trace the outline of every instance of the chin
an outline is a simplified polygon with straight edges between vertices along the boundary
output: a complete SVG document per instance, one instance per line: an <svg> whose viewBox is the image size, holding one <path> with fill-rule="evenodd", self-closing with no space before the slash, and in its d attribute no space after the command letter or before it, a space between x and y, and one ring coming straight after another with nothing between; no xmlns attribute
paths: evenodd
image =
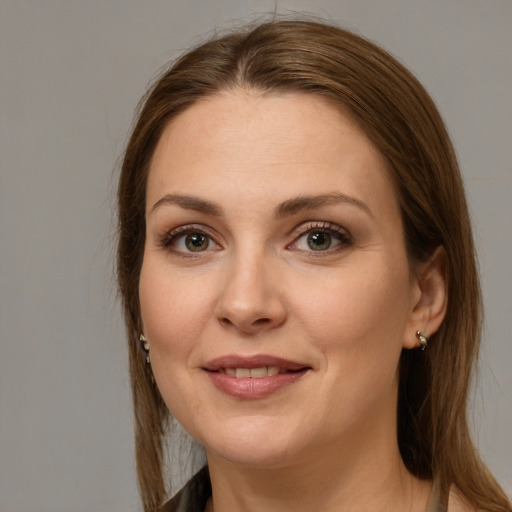
<svg viewBox="0 0 512 512"><path fill-rule="evenodd" d="M239 468L254 469L267 469L265 470L282 468L291 465L294 459L293 454L281 447L275 447L271 446L259 447L245 443L228 446L220 446L215 449L205 448L207 458L210 462L211 457L220 458L226 462Z"/></svg>
<svg viewBox="0 0 512 512"><path fill-rule="evenodd" d="M244 418L243 420L233 420L222 426L222 435L217 435L209 430L207 437L199 441L204 445L207 456L220 457L230 463L241 467L254 468L275 468L286 465L298 456L306 444L298 435L297 429L283 429L282 420L280 426L274 425L267 419Z"/></svg>

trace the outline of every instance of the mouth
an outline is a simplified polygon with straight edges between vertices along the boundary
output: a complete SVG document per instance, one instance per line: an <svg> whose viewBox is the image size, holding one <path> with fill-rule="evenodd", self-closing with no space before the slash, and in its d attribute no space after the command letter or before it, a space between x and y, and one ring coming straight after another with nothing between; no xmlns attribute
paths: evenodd
<svg viewBox="0 0 512 512"><path fill-rule="evenodd" d="M282 388L294 383L309 371L313 367L301 363L271 356L263 355L258 355L250 357L228 356L218 358L209 362L202 368L207 374L217 389L227 394L240 399L248 399L263 398L272 394Z"/></svg>
<svg viewBox="0 0 512 512"><path fill-rule="evenodd" d="M300 371L301 370L289 370L285 368L281 368L277 366L261 366L263 367L251 368L220 368L218 371L219 373L223 373L232 377L239 378L259 378L272 377L281 374Z"/></svg>
<svg viewBox="0 0 512 512"><path fill-rule="evenodd" d="M238 378L261 378L285 373L301 371L305 369L312 369L309 365L294 361L278 357L262 354L247 357L234 355L223 356L210 361L202 368L207 371L224 373L230 376Z"/></svg>

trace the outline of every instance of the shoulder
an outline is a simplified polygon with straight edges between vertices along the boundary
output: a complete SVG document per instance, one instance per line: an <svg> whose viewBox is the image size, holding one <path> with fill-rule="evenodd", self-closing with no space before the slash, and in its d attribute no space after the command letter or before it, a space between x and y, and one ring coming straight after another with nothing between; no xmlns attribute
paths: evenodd
<svg viewBox="0 0 512 512"><path fill-rule="evenodd" d="M469 504L461 494L456 487L452 486L449 495L447 512L479 512L476 508Z"/></svg>
<svg viewBox="0 0 512 512"><path fill-rule="evenodd" d="M158 512L203 512L207 502L211 494L211 486L209 477L208 468L204 467L193 477L187 483L175 496L161 507Z"/></svg>
<svg viewBox="0 0 512 512"><path fill-rule="evenodd" d="M505 499L505 501L497 499L497 501L492 500L492 505L489 501L489 506L484 506L483 508L477 507L469 503L460 490L453 484L450 489L448 500L448 507L444 510L447 512L488 512L492 510L496 510L512 512L511 502Z"/></svg>

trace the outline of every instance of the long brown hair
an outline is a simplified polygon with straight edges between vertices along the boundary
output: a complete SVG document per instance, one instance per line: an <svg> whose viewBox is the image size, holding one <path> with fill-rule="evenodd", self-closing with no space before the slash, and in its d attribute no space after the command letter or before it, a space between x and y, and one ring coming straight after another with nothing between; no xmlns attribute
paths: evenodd
<svg viewBox="0 0 512 512"><path fill-rule="evenodd" d="M165 499L166 487L163 472L163 439L169 423L169 413L152 379L151 370L145 363L138 340L141 331L138 288L145 238L145 194L149 164L163 129L171 119L200 99L220 91L243 87L265 92L298 91L321 96L349 110L388 162L402 214L409 261L425 260L438 245L445 248L448 264L448 308L445 320L426 352L403 351L400 369L398 416L398 440L403 460L411 473L421 478L437 478L445 489L455 484L470 504L482 510L502 512L510 508L508 500L477 454L471 440L467 422L467 394L479 347L482 307L473 240L463 185L454 152L443 122L431 98L412 74L380 47L348 31L318 22L290 20L267 22L218 37L185 54L154 85L143 100L124 158L118 189L119 220L118 281L123 301L130 354L131 379L135 414L135 431L138 478L145 511L154 511Z"/></svg>

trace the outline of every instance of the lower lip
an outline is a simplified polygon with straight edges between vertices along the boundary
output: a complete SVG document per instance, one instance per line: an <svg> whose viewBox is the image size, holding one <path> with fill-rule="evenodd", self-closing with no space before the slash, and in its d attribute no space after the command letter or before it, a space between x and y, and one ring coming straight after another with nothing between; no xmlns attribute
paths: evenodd
<svg viewBox="0 0 512 512"><path fill-rule="evenodd" d="M308 368L300 371L284 373L273 376L258 378L237 378L224 373L208 371L206 372L217 389L231 396L242 399L253 399L264 398L285 387L294 383L308 372Z"/></svg>

